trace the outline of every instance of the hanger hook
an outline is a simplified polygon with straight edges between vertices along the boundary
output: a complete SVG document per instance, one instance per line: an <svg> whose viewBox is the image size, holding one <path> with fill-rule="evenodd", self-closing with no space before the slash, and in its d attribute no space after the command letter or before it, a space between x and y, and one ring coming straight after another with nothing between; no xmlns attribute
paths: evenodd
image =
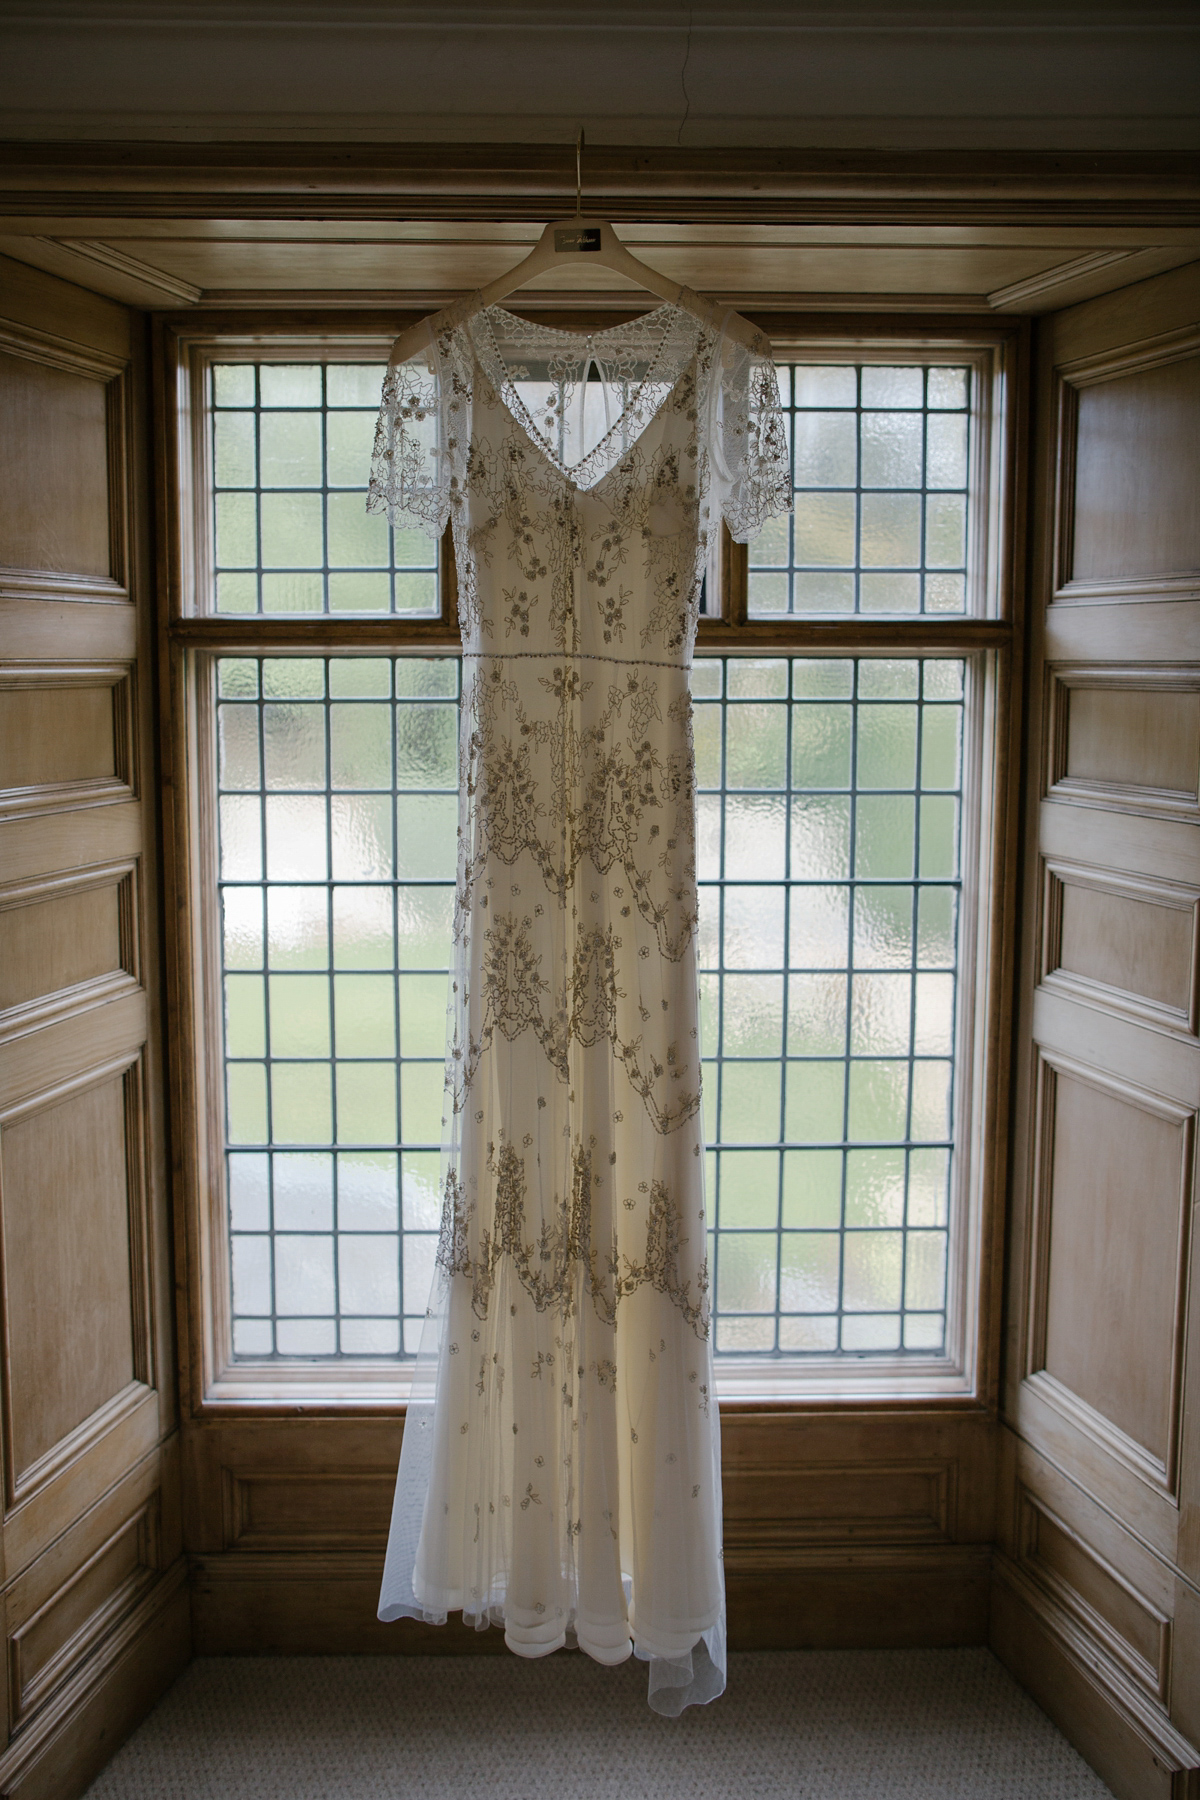
<svg viewBox="0 0 1200 1800"><path fill-rule="evenodd" d="M576 145L576 164L577 182L576 217L582 216L582 161L585 139L584 129L581 127L578 134Z"/></svg>

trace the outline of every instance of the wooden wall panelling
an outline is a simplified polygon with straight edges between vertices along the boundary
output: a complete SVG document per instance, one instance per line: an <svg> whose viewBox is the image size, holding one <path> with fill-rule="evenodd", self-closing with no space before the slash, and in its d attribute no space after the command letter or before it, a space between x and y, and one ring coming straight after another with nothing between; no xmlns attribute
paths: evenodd
<svg viewBox="0 0 1200 1800"><path fill-rule="evenodd" d="M1200 365L1200 270L1165 276L1050 319L1041 333L1038 385L1037 512L1029 726L1025 922L1015 1098L1016 1126L1006 1334L1005 1437L992 1643L1124 1799L1191 1794L1200 1783L1196 1607L1200 1592L1200 1257L1194 1240L1197 1114L1200 1109L1197 923L1200 881L1200 435L1194 427Z"/></svg>
<svg viewBox="0 0 1200 1800"><path fill-rule="evenodd" d="M0 1748L0 1792L57 1800L77 1794L186 1657L189 1626L182 1547L163 1161L154 817L142 798L154 790L141 352L132 316L49 278L34 284L27 274L5 290L0 330L0 405L7 472L0 487L0 953L6 962L0 1001L0 1527L7 1730Z"/></svg>
<svg viewBox="0 0 1200 1800"><path fill-rule="evenodd" d="M955 1408L913 1405L803 1410L737 1405L723 1408L725 1539L731 1642L741 1647L979 1643L985 1639L995 1484L995 1428L984 1407L965 1403ZM195 1560L194 1615L197 1653L340 1652L409 1653L497 1648L501 1634L378 1624L375 1613L402 1427L398 1413L376 1405L372 1414L206 1412L185 1435L187 1529Z"/></svg>

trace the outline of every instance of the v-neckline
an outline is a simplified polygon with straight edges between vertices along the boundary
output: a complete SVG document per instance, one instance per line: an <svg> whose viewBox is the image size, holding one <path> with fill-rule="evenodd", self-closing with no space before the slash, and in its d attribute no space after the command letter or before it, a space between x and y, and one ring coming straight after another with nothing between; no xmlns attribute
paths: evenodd
<svg viewBox="0 0 1200 1800"><path fill-rule="evenodd" d="M680 367L651 414L625 449L591 482L584 484L575 478L609 443L625 421L637 413L639 401L660 365L670 333L673 314L693 315L681 301L686 290L681 287L679 301L662 303L642 316L640 323L664 314L663 330L649 364L633 395L599 440L573 465L564 464L543 439L518 391L516 382L499 348L490 314L500 314L513 319L526 328L530 323L503 307L478 304L471 313L482 321L490 360L493 364L492 377L499 373L498 398L509 418L534 450L576 494L595 493L638 447L667 406L686 369L688 358ZM534 325L535 329L549 337L585 344L619 332L625 328L619 325L584 334L550 326Z"/></svg>

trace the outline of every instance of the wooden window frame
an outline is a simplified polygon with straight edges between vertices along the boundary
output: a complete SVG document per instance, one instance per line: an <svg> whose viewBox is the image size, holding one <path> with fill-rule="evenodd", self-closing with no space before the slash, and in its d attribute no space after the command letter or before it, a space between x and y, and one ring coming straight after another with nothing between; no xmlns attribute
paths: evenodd
<svg viewBox="0 0 1200 1800"><path fill-rule="evenodd" d="M976 745L969 773L979 805L963 807L974 833L963 841L963 875L984 873L962 915L979 926L960 963L964 992L970 986L976 1014L957 1107L956 1140L970 1145L970 1174L959 1218L951 1223L952 1291L961 1301L941 1364L898 1355L848 1367L845 1356L764 1363L743 1373L723 1363L722 1402L796 1410L890 1405L994 1407L997 1390L1014 944L1016 818L1024 614L1021 581L1028 338L1026 322L939 315L823 315L751 313L783 359L867 362L905 357L971 363L982 375L987 404L977 412L972 467L987 474L974 496L974 538L968 559L982 604L966 615L747 618L748 553L723 530L708 585L720 604L698 624L696 655L956 655L979 672ZM157 465L162 792L167 873L167 977L177 1244L181 1273L180 1378L193 1412L287 1407L394 1413L407 1388L405 1372L375 1359L233 1363L230 1347L227 1225L221 1162L220 1008L206 921L216 844L206 792L214 759L210 684L217 655L456 654L460 648L452 548L444 540L439 616L215 615L199 602L210 587L200 504L210 479L204 398L207 367L230 354L250 360L383 361L408 314L206 311L201 315L159 315L154 322ZM627 309L601 312L539 310L539 318L580 331L631 316Z"/></svg>

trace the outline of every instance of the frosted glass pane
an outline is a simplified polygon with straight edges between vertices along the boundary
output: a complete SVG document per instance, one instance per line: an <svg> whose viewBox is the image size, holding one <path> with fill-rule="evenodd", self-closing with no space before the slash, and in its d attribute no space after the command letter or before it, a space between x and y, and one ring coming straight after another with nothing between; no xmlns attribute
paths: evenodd
<svg viewBox="0 0 1200 1800"><path fill-rule="evenodd" d="M342 1144L376 1144L396 1141L397 1093L395 1062L338 1062L335 1066L337 1111L337 1141Z"/></svg>
<svg viewBox="0 0 1200 1800"><path fill-rule="evenodd" d="M252 789L260 786L259 732L259 710L257 706L224 704L218 710L219 786L229 789Z"/></svg>
<svg viewBox="0 0 1200 1800"><path fill-rule="evenodd" d="M253 406L255 399L255 369L251 363L213 366L213 390L214 404L218 407L230 407Z"/></svg>
<svg viewBox="0 0 1200 1800"><path fill-rule="evenodd" d="M723 1063L720 1102L720 1136L725 1143L778 1142L780 1130L781 1069L778 1063L727 1061Z"/></svg>
<svg viewBox="0 0 1200 1800"><path fill-rule="evenodd" d="M392 779L391 746L391 707L375 704L334 704L329 710L331 770L332 785L343 788L388 788Z"/></svg>
<svg viewBox="0 0 1200 1800"><path fill-rule="evenodd" d="M845 789L850 786L853 725L852 711L848 706L809 704L792 709L792 783L796 788Z"/></svg>
<svg viewBox="0 0 1200 1800"><path fill-rule="evenodd" d="M794 880L815 881L846 876L850 873L851 806L848 798L797 796L792 802L791 823L791 872ZM801 897L800 905L808 903Z"/></svg>
<svg viewBox="0 0 1200 1800"><path fill-rule="evenodd" d="M334 1305L333 1246L328 1235L293 1235L276 1237L275 1258L276 1310L282 1316L332 1312Z"/></svg>
<svg viewBox="0 0 1200 1800"><path fill-rule="evenodd" d="M235 492L217 493L215 501L215 545L217 566L223 568L254 567L258 558L257 510L254 494Z"/></svg>
<svg viewBox="0 0 1200 1800"><path fill-rule="evenodd" d="M855 563L857 503L854 494L832 493L801 493L796 495L793 527L796 563L800 566L851 566Z"/></svg>
<svg viewBox="0 0 1200 1800"><path fill-rule="evenodd" d="M693 729L697 788L719 788L721 781L722 733L722 710L719 705L697 704L693 712Z"/></svg>
<svg viewBox="0 0 1200 1800"><path fill-rule="evenodd" d="M850 1150L846 1158L846 1192L845 1221L848 1227L898 1227L904 1224L905 1200L905 1153L902 1148L868 1150Z"/></svg>
<svg viewBox="0 0 1200 1800"><path fill-rule="evenodd" d="M742 704L730 713L730 727L726 752L726 784L732 788L779 788L786 785L786 754L787 712L783 704L761 705Z"/></svg>
<svg viewBox="0 0 1200 1800"><path fill-rule="evenodd" d="M778 969L783 967L784 888L780 887L731 887L726 888L724 923L725 963L730 968Z"/></svg>
<svg viewBox="0 0 1200 1800"><path fill-rule="evenodd" d="M843 1153L837 1150L785 1151L782 1223L786 1227L837 1229L841 1222L841 1206Z"/></svg>
<svg viewBox="0 0 1200 1800"><path fill-rule="evenodd" d="M263 565L268 568L319 568L325 561L322 499L319 493L264 493L260 501Z"/></svg>
<svg viewBox="0 0 1200 1800"><path fill-rule="evenodd" d="M276 1230L317 1232L331 1230L333 1221L333 1158L327 1153L276 1153L273 1158L274 1204L274 1221Z"/></svg>
<svg viewBox="0 0 1200 1800"><path fill-rule="evenodd" d="M401 878L445 878L454 876L458 817L458 795L410 795L399 795L396 804L396 851L397 875Z"/></svg>
<svg viewBox="0 0 1200 1800"><path fill-rule="evenodd" d="M842 407L854 407L857 399L857 379L854 367L838 365L799 365L794 370L794 403L799 407L831 406Z"/></svg>
<svg viewBox="0 0 1200 1800"><path fill-rule="evenodd" d="M330 824L333 879L342 881L390 878L393 865L393 822L391 796L383 793L376 795L333 795L330 800Z"/></svg>
<svg viewBox="0 0 1200 1800"><path fill-rule="evenodd" d="M396 1007L395 983L392 975L337 974L333 982L334 1011L337 1053L341 1057L373 1057L394 1056L396 1047L395 1013Z"/></svg>
<svg viewBox="0 0 1200 1800"><path fill-rule="evenodd" d="M271 881L303 880L324 880L328 873L326 836L327 824L327 808L324 798L278 797L267 798L265 807L267 846L267 876Z"/></svg>
<svg viewBox="0 0 1200 1800"><path fill-rule="evenodd" d="M792 898L791 919L790 963L795 969L845 968L848 960L850 905L850 894L848 888L837 886L812 886L797 889Z"/></svg>
<svg viewBox="0 0 1200 1800"><path fill-rule="evenodd" d="M228 1156L228 1192L231 1230L265 1232L270 1225L270 1198L269 1157L264 1153L235 1153Z"/></svg>
<svg viewBox="0 0 1200 1800"><path fill-rule="evenodd" d="M415 704L398 707L396 723L396 783L401 788L453 788L457 786L457 710L454 706Z"/></svg>
<svg viewBox="0 0 1200 1800"><path fill-rule="evenodd" d="M214 419L214 481L218 488L252 487L255 483L257 463L256 456L255 420L252 413L217 413Z"/></svg>
<svg viewBox="0 0 1200 1800"><path fill-rule="evenodd" d="M337 1155L338 1221L341 1229L351 1231L395 1231L399 1224L398 1175L397 1157L394 1153L363 1151L342 1151Z"/></svg>
<svg viewBox="0 0 1200 1800"><path fill-rule="evenodd" d="M334 568L386 567L391 557L387 521L381 514L366 514L362 493L330 493L326 503L329 564Z"/></svg>
<svg viewBox="0 0 1200 1800"><path fill-rule="evenodd" d="M256 798L222 796L219 806L220 872L222 879L231 881L260 879L262 874L262 803Z"/></svg>
<svg viewBox="0 0 1200 1800"><path fill-rule="evenodd" d="M794 428L796 485L803 487L851 487L855 485L857 474L856 418L854 414L813 412L797 415Z"/></svg>
<svg viewBox="0 0 1200 1800"><path fill-rule="evenodd" d="M902 1274L903 1234L891 1231L847 1232L844 1251L843 1299L846 1310L875 1312L899 1306Z"/></svg>
<svg viewBox="0 0 1200 1800"><path fill-rule="evenodd" d="M907 1055L910 1045L913 988L911 977L906 974L857 974L853 977L850 1046L852 1056L886 1056Z"/></svg>
<svg viewBox="0 0 1200 1800"><path fill-rule="evenodd" d="M399 1307L399 1239L395 1236L358 1236L341 1233L338 1240L338 1275L342 1308L346 1311L364 1314L395 1315Z"/></svg>
<svg viewBox="0 0 1200 1800"><path fill-rule="evenodd" d="M787 1311L826 1312L837 1308L839 1293L840 1239L836 1232L784 1232L781 1245L780 1306Z"/></svg>
<svg viewBox="0 0 1200 1800"><path fill-rule="evenodd" d="M865 488L912 488L921 486L923 470L922 419L920 413L864 412L861 421L861 481Z"/></svg>
<svg viewBox="0 0 1200 1800"><path fill-rule="evenodd" d="M776 1239L773 1233L724 1232L720 1234L717 1292L717 1305L722 1312L773 1312L776 1302Z"/></svg>
<svg viewBox="0 0 1200 1800"><path fill-rule="evenodd" d="M262 718L265 786L269 789L288 789L324 788L326 780L325 735L325 712L322 706L310 705L267 704L262 707Z"/></svg>
<svg viewBox="0 0 1200 1800"><path fill-rule="evenodd" d="M261 404L265 407L313 406L321 402L321 368L312 364L266 364L260 365L259 374Z"/></svg>
<svg viewBox="0 0 1200 1800"><path fill-rule="evenodd" d="M779 1202L779 1156L777 1152L756 1151L748 1152L726 1151L719 1157L719 1224L721 1228L743 1227L773 1229L777 1222Z"/></svg>
<svg viewBox="0 0 1200 1800"><path fill-rule="evenodd" d="M844 1053L846 1044L847 980L844 974L793 974L789 978L787 1051L789 1055L817 1056Z"/></svg>
<svg viewBox="0 0 1200 1800"><path fill-rule="evenodd" d="M265 412L260 413L259 426L261 485L265 488L320 487L322 478L322 418L319 412Z"/></svg>
<svg viewBox="0 0 1200 1800"><path fill-rule="evenodd" d="M781 1051L783 1027L783 981L781 976L726 975L723 984L723 1028L722 1049L726 1056L749 1055L778 1057Z"/></svg>
<svg viewBox="0 0 1200 1800"><path fill-rule="evenodd" d="M725 809L725 865L730 873L753 872L761 879L782 879L785 874L787 831L787 809L785 800L764 795L745 796L739 795L728 798Z"/></svg>
<svg viewBox="0 0 1200 1800"><path fill-rule="evenodd" d="M363 490L367 488L378 411L364 411L329 414L326 421L326 479L330 487L347 487Z"/></svg>

